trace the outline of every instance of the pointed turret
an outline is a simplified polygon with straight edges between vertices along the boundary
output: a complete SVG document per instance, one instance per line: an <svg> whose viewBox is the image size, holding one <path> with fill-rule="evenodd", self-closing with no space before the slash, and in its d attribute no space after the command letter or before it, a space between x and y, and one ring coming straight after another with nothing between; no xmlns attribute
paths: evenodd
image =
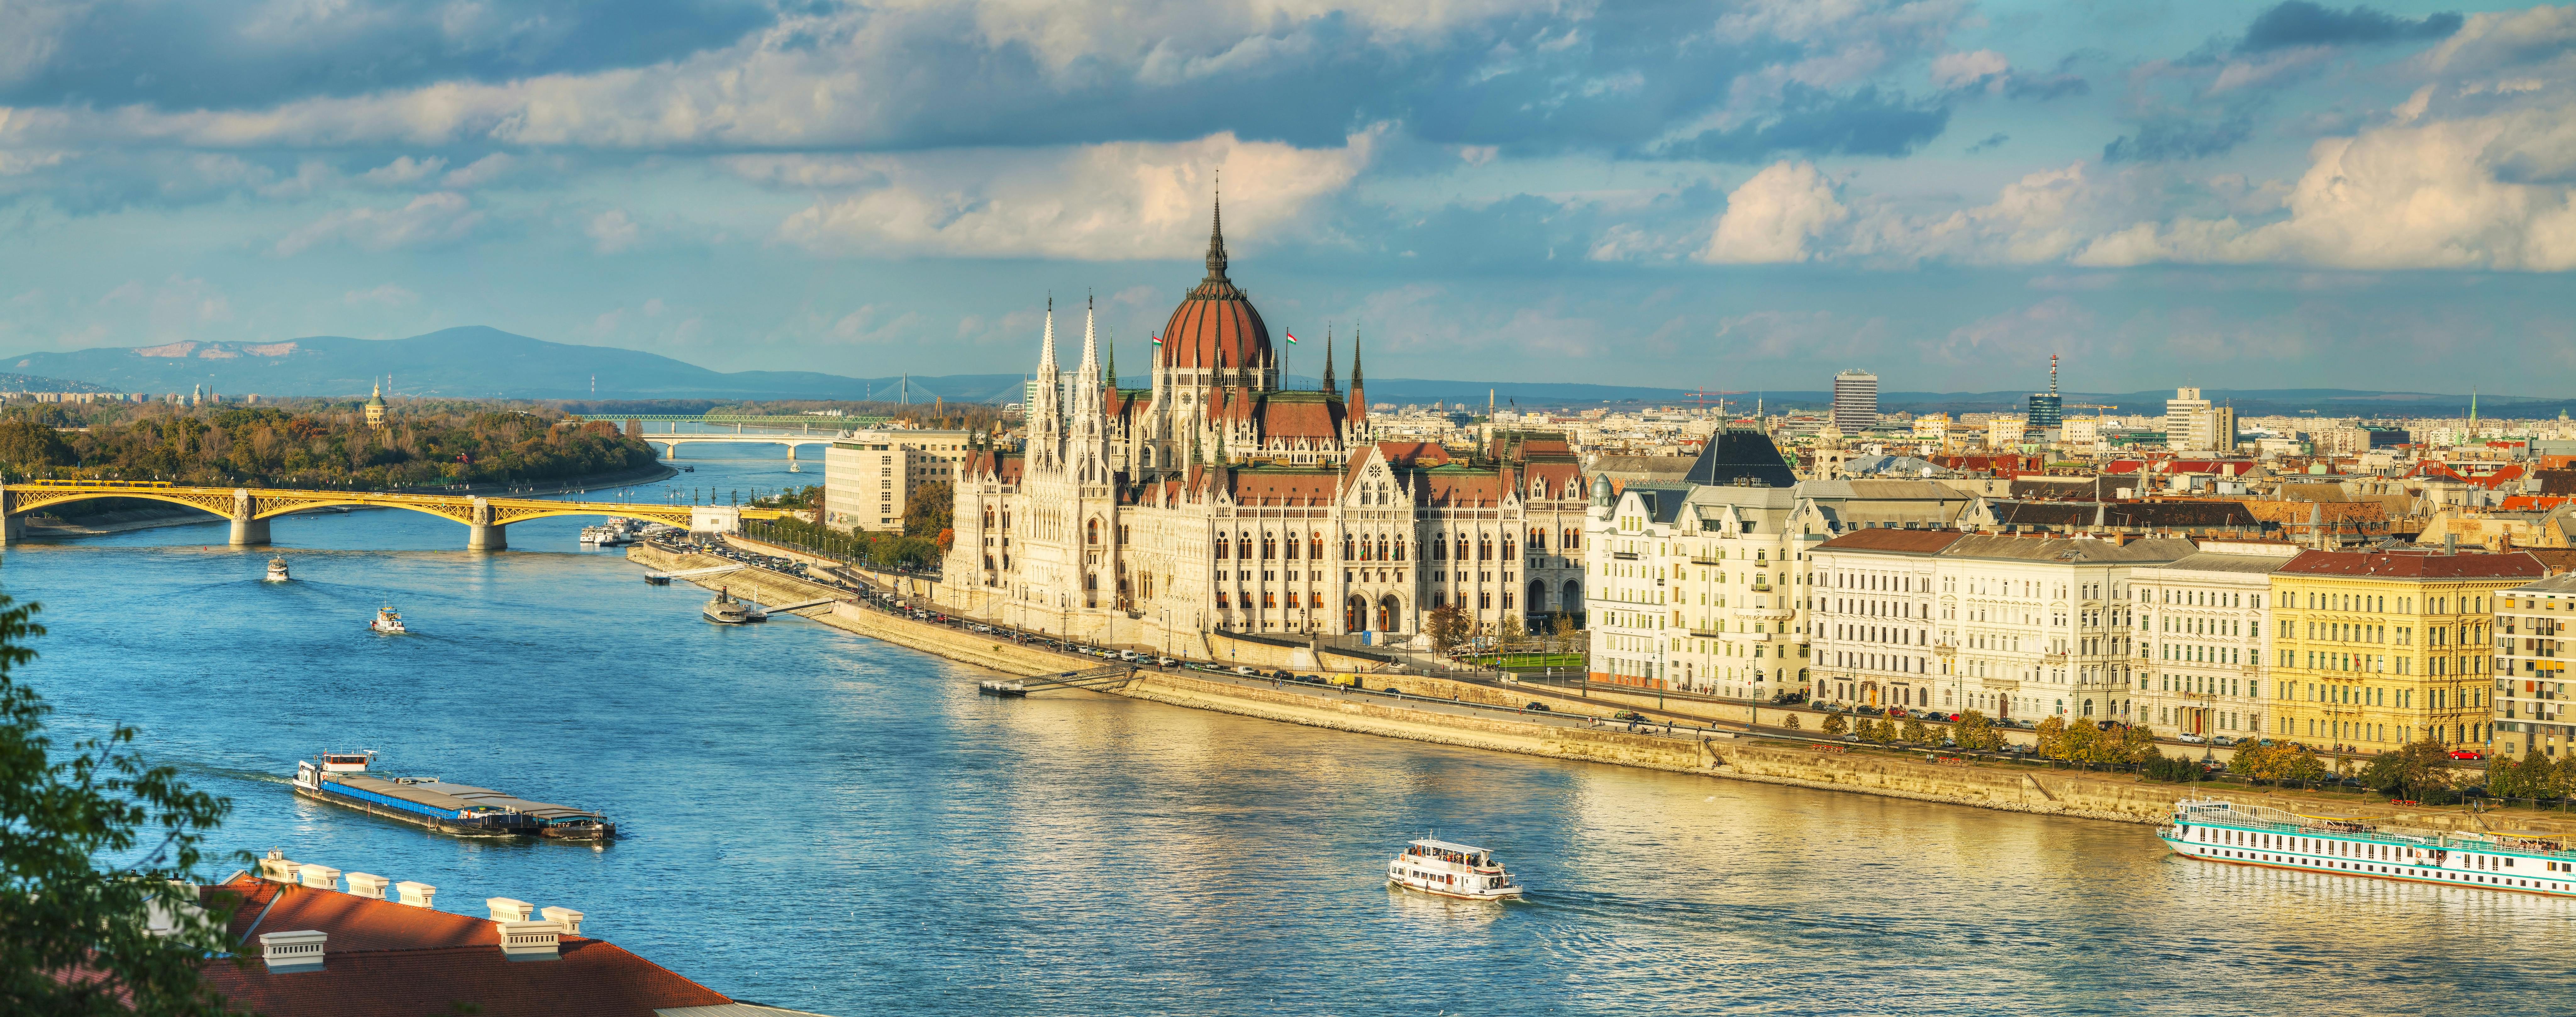
<svg viewBox="0 0 2576 1017"><path fill-rule="evenodd" d="M1227 256L1224 246L1221 224L1221 183L1214 198L1210 244L1206 255L1207 281L1226 281Z"/></svg>
<svg viewBox="0 0 2576 1017"><path fill-rule="evenodd" d="M1093 299L1087 296L1082 358L1077 369L1085 380L1096 379L1100 368L1096 327L1096 309Z"/></svg>
<svg viewBox="0 0 2576 1017"><path fill-rule="evenodd" d="M1039 370L1051 379L1057 367L1053 334L1052 299L1051 294L1047 299Z"/></svg>
<svg viewBox="0 0 2576 1017"><path fill-rule="evenodd" d="M1354 345L1354 358L1349 402L1356 408L1352 414L1352 419L1361 419L1367 415L1367 404L1364 394L1364 378L1361 353L1362 341L1359 331L1355 326Z"/></svg>
<svg viewBox="0 0 2576 1017"><path fill-rule="evenodd" d="M1329 396L1338 394L1333 361L1334 345L1332 326L1328 324L1326 363L1322 380L1322 391Z"/></svg>

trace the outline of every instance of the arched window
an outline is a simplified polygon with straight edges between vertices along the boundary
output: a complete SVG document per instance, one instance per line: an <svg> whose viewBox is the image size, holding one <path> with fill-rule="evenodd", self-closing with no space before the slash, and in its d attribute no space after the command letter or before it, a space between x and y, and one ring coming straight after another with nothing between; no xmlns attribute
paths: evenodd
<svg viewBox="0 0 2576 1017"><path fill-rule="evenodd" d="M1494 549L1491 536L1487 534L1479 534L1477 551L1479 561L1492 560Z"/></svg>
<svg viewBox="0 0 2576 1017"><path fill-rule="evenodd" d="M1354 560L1354 539L1352 535L1346 533L1343 539L1342 559L1346 561Z"/></svg>
<svg viewBox="0 0 2576 1017"><path fill-rule="evenodd" d="M1546 608L1547 594L1545 582L1533 580L1529 583L1527 589L1527 610L1534 613L1542 611Z"/></svg>
<svg viewBox="0 0 2576 1017"><path fill-rule="evenodd" d="M1100 541L1100 524L1098 519L1091 519L1086 525L1086 544L1097 545Z"/></svg>
<svg viewBox="0 0 2576 1017"><path fill-rule="evenodd" d="M1265 532L1261 538L1261 558L1265 561L1277 559L1277 539L1274 533Z"/></svg>
<svg viewBox="0 0 2576 1017"><path fill-rule="evenodd" d="M1432 595L1432 609L1437 610L1446 606L1446 596L1445 591L1439 590L1435 590Z"/></svg>
<svg viewBox="0 0 2576 1017"><path fill-rule="evenodd" d="M995 512L992 506L984 506L982 513L983 527L989 529L993 527L995 522Z"/></svg>
<svg viewBox="0 0 2576 1017"><path fill-rule="evenodd" d="M1430 545L1433 560L1446 560L1446 541L1436 534Z"/></svg>
<svg viewBox="0 0 2576 1017"><path fill-rule="evenodd" d="M1532 554L1544 554L1547 546L1547 534L1543 528L1534 528L1529 531L1527 546Z"/></svg>
<svg viewBox="0 0 2576 1017"><path fill-rule="evenodd" d="M1220 533L1215 537L1214 544L1215 559L1225 560L1230 557L1230 541L1227 535Z"/></svg>
<svg viewBox="0 0 2576 1017"><path fill-rule="evenodd" d="M1469 539L1465 533L1461 532L1455 537L1455 558L1461 561L1468 560L1470 553Z"/></svg>
<svg viewBox="0 0 2576 1017"><path fill-rule="evenodd" d="M1564 530L1559 544L1560 550L1572 550L1579 549L1581 545L1579 529L1569 527Z"/></svg>
<svg viewBox="0 0 2576 1017"><path fill-rule="evenodd" d="M1404 539L1400 536L1394 539L1392 560L1400 562L1406 560L1406 548Z"/></svg>
<svg viewBox="0 0 2576 1017"><path fill-rule="evenodd" d="M1247 561L1252 559L1253 552L1252 537L1248 531L1238 535L1237 540L1237 557Z"/></svg>
<svg viewBox="0 0 2576 1017"><path fill-rule="evenodd" d="M1580 609L1582 602L1582 593L1579 581L1570 579L1564 582L1560 601L1561 609L1570 613Z"/></svg>
<svg viewBox="0 0 2576 1017"><path fill-rule="evenodd" d="M1097 574L1091 574L1087 573L1084 578L1084 589L1087 591L1096 591L1098 588L1098 578Z"/></svg>
<svg viewBox="0 0 2576 1017"><path fill-rule="evenodd" d="M1298 560L1300 556L1300 541L1292 534L1288 534L1283 541L1284 557L1288 560Z"/></svg>
<svg viewBox="0 0 2576 1017"><path fill-rule="evenodd" d="M1510 536L1506 535L1502 538L1501 547L1501 558L1507 562L1515 558L1513 541Z"/></svg>
<svg viewBox="0 0 2576 1017"><path fill-rule="evenodd" d="M1388 560L1388 541L1383 535L1376 539L1376 559L1381 561Z"/></svg>
<svg viewBox="0 0 2576 1017"><path fill-rule="evenodd" d="M1311 559L1319 561L1325 559L1325 548L1324 539L1319 532L1310 533L1309 555Z"/></svg>

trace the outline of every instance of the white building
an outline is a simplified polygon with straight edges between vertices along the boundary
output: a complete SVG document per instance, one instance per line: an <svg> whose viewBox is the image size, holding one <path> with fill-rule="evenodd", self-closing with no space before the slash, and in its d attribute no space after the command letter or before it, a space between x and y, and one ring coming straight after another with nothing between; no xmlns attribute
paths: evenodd
<svg viewBox="0 0 2576 1017"><path fill-rule="evenodd" d="M1833 400L1831 420L1845 435L1858 435L1878 424L1878 378L1874 374L1857 370L1846 370L1836 375L1833 381Z"/></svg>
<svg viewBox="0 0 2576 1017"><path fill-rule="evenodd" d="M2032 720L2051 715L2119 720L2129 711L2132 678L2130 604L2124 597L2133 569L2182 559L2195 551L2188 541L2162 538L2133 541L1865 530L1834 538L1811 555L1817 580L1814 634L1816 701L1960 711L1975 709L1995 717Z"/></svg>
<svg viewBox="0 0 2576 1017"><path fill-rule="evenodd" d="M824 524L839 530L900 531L911 499L922 485L934 482L955 483L972 451L970 432L959 430L886 430L859 431L834 441L825 451Z"/></svg>
<svg viewBox="0 0 2576 1017"><path fill-rule="evenodd" d="M2161 736L2259 737L2267 728L2270 578L2298 553L2294 545L2212 541L2197 553L2168 564L2137 569L2130 585L2137 625L2136 718Z"/></svg>
<svg viewBox="0 0 2576 1017"><path fill-rule="evenodd" d="M2216 406L2203 397L2198 387L2177 388L2177 397L2168 401L2164 424L2168 451L2232 453L2236 444L2236 420L2233 408Z"/></svg>

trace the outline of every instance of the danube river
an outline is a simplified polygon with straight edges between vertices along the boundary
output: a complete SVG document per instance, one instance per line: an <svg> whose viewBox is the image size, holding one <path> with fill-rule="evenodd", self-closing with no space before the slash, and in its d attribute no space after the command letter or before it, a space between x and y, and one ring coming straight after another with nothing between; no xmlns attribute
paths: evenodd
<svg viewBox="0 0 2576 1017"><path fill-rule="evenodd" d="M585 929L739 998L833 1014L1280 1014L1999 1013L2333 1014L2538 1012L2565 1006L2574 903L2175 861L2143 826L2037 817L1449 749L1107 698L993 701L974 694L975 670L796 619L731 630L699 621L700 590L648 587L618 553L582 552L573 519L513 525L508 554L466 554L462 526L404 511L280 519L274 549L227 550L220 523L8 548L0 573L8 594L45 603L42 657L24 675L54 702L65 734L131 722L150 751L236 803L220 844L436 885L443 910L480 915L488 895L586 911ZM611 847L465 842L293 798L284 782L298 756L353 747L379 750L389 771L430 774L608 811L627 836ZM1455 905L1387 891L1384 860L1424 830L1492 847L1533 890L1521 905ZM816 480L776 459L703 459L673 484L763 489ZM386 603L404 612L417 635L376 638L364 623ZM272 552L292 562L292 583L259 581Z"/></svg>

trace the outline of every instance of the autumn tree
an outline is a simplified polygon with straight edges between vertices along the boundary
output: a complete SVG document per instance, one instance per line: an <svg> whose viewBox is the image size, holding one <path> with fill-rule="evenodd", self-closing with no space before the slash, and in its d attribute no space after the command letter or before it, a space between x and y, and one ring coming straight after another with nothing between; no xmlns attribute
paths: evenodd
<svg viewBox="0 0 2576 1017"><path fill-rule="evenodd" d="M1827 714L1821 726L1822 732L1827 735L1838 736L1849 731L1849 723L1840 713Z"/></svg>
<svg viewBox="0 0 2576 1017"><path fill-rule="evenodd" d="M2452 760L2447 747L2428 739L2407 744L2374 757L2360 777L2365 785L2407 800L2424 800L2455 789ZM2507 761L2497 760L2489 769L2489 793L2502 797L2534 797L2538 795L2510 793L2529 789L2513 787L2515 780L2530 771L2505 768L2507 790L2496 789L2498 769ZM2552 769L2544 761L2542 769Z"/></svg>
<svg viewBox="0 0 2576 1017"><path fill-rule="evenodd" d="M1430 612L1425 621L1424 632L1431 640L1436 651L1449 652L1467 643L1473 632L1473 622L1454 605L1443 604Z"/></svg>
<svg viewBox="0 0 2576 1017"><path fill-rule="evenodd" d="M1980 711L1971 710L1961 714L1954 728L1953 737L1962 749L1989 751L2002 748L2005 740L1993 722Z"/></svg>

